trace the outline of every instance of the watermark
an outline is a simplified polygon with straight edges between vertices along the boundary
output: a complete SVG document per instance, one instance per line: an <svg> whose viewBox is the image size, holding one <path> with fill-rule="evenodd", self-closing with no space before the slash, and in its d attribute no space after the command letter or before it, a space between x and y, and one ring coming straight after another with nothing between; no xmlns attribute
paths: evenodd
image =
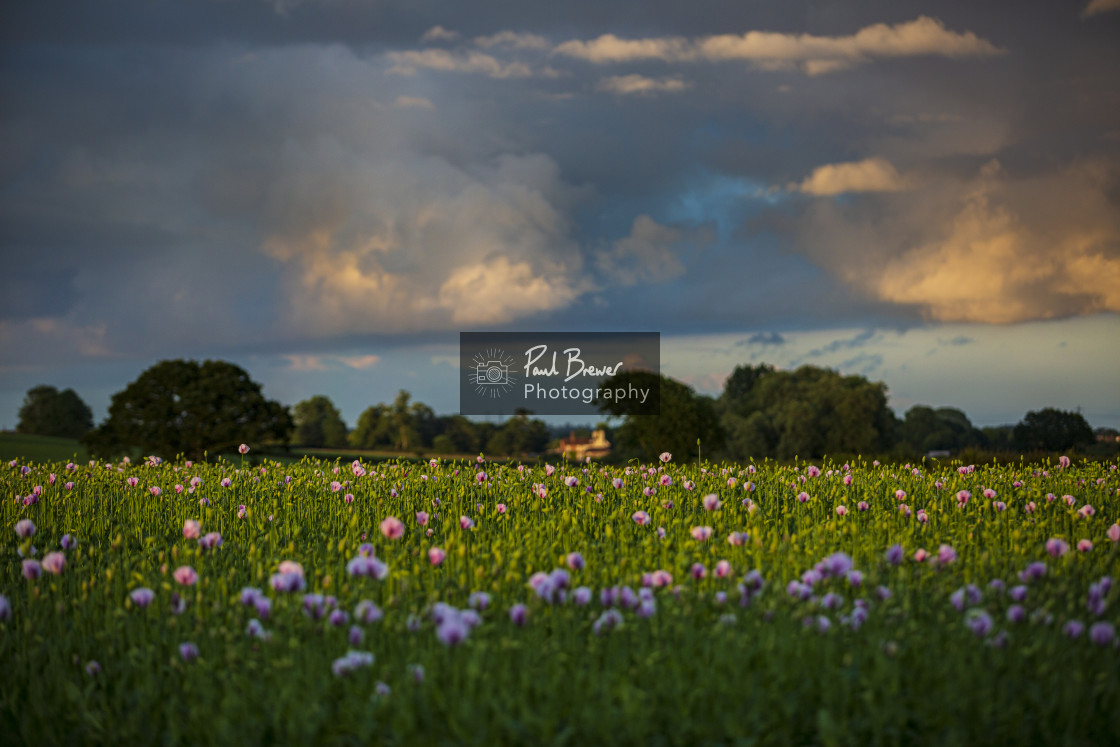
<svg viewBox="0 0 1120 747"><path fill-rule="evenodd" d="M460 334L460 413L466 415L511 415L520 412L541 415L603 415L606 411L658 415L660 410L658 375L660 364L660 333L576 332L465 332Z"/></svg>

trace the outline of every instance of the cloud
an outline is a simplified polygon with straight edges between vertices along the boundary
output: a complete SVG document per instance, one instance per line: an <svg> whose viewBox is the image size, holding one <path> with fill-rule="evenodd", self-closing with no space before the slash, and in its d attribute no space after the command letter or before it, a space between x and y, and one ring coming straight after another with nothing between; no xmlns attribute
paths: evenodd
<svg viewBox="0 0 1120 747"><path fill-rule="evenodd" d="M363 370L374 366L381 360L379 356L374 354L354 355L338 355L293 353L280 356L287 362L287 369L297 372L322 372L338 368L338 364L357 370Z"/></svg>
<svg viewBox="0 0 1120 747"><path fill-rule="evenodd" d="M970 31L961 33L949 30L940 20L922 16L912 21L891 25L881 23L868 26L849 36L821 36L760 31L751 31L740 35L724 34L690 39L678 36L631 39L605 34L589 41L571 40L558 45L553 53L601 65L645 61L658 61L670 63L749 61L764 69L786 69L799 67L810 76L833 72L876 59L918 56L940 56L952 58L993 56L1004 51Z"/></svg>
<svg viewBox="0 0 1120 747"><path fill-rule="evenodd" d="M785 337L779 333L775 332L756 332L745 341L745 345L779 346L784 345L787 341Z"/></svg>
<svg viewBox="0 0 1120 747"><path fill-rule="evenodd" d="M815 202L804 217L798 243L811 258L872 298L916 310L923 318L944 322L979 322L1001 324L1120 310L1120 214L1114 201L1120 181L1120 164L1105 160L1079 161L1057 172L1029 172L1016 178L1005 173L997 161L988 162L971 180L944 176L920 189L888 196L886 205L859 207Z"/></svg>
<svg viewBox="0 0 1120 747"><path fill-rule="evenodd" d="M1120 0L1093 0L1082 10L1081 17L1086 18L1102 13L1120 10Z"/></svg>
<svg viewBox="0 0 1120 747"><path fill-rule="evenodd" d="M440 25L436 25L425 32L421 37L422 42L450 41L456 39L460 36L459 32L453 30L449 30Z"/></svg>
<svg viewBox="0 0 1120 747"><path fill-rule="evenodd" d="M399 95L395 100L394 105L399 108L414 108L430 110L435 109L433 104L428 98Z"/></svg>
<svg viewBox="0 0 1120 747"><path fill-rule="evenodd" d="M950 346L957 347L972 344L976 342L975 338L963 335L959 335L947 340L943 340L942 338L938 338L938 344L944 346Z"/></svg>
<svg viewBox="0 0 1120 747"><path fill-rule="evenodd" d="M812 173L799 184L790 184L790 189L817 196L830 196L850 192L893 192L907 189L907 183L898 173L891 163L881 157L873 157L861 161L823 165L814 169Z"/></svg>
<svg viewBox="0 0 1120 747"><path fill-rule="evenodd" d="M533 73L527 64L517 61L503 63L491 55L475 51L453 52L441 49L393 51L386 53L386 57L393 63L388 72L395 74L408 76L415 75L420 68L446 72L481 74L497 79L530 77Z"/></svg>
<svg viewBox="0 0 1120 747"><path fill-rule="evenodd" d="M660 78L651 78L636 74L619 76L612 76L601 79L597 85L595 90L624 95L650 95L658 93L677 93L686 90L692 84L679 78L670 77Z"/></svg>
<svg viewBox="0 0 1120 747"><path fill-rule="evenodd" d="M319 175L296 162L279 182L269 214L277 216L262 249L285 268L286 307L282 313L282 328L311 335L447 330L476 325L500 325L538 313L566 307L589 288L580 251L572 237L568 210L580 193L562 181L555 163L544 155L504 156L464 171L444 160L403 155L347 164L320 155L313 158L325 172Z"/></svg>
<svg viewBox="0 0 1120 747"><path fill-rule="evenodd" d="M476 45L486 49L501 47L519 49L547 50L552 46L548 39L540 35L506 30L487 36L475 37L473 41Z"/></svg>
<svg viewBox="0 0 1120 747"><path fill-rule="evenodd" d="M678 277L684 273L684 268L674 248L685 234L679 229L659 224L647 215L640 215L634 221L629 235L614 242L610 250L599 253L596 259L599 270L610 279L623 286L631 286L640 283L659 283Z"/></svg>
<svg viewBox="0 0 1120 747"><path fill-rule="evenodd" d="M45 363L54 363L78 357L105 358L113 355L106 344L107 326L103 323L83 324L63 318L34 317L25 319L11 320L0 319L0 364L6 366L34 366Z"/></svg>
<svg viewBox="0 0 1120 747"><path fill-rule="evenodd" d="M286 354L282 356L288 363L287 368L294 371L301 372L323 371L328 370L323 356L298 354Z"/></svg>
<svg viewBox="0 0 1120 747"><path fill-rule="evenodd" d="M373 354L366 354L364 355L338 356L338 360L348 367L359 370L363 370L371 367L377 364L380 360L380 356Z"/></svg>

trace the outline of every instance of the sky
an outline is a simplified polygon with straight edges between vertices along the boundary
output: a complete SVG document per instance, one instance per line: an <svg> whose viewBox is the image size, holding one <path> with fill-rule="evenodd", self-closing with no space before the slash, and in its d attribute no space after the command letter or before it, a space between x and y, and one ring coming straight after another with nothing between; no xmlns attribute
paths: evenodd
<svg viewBox="0 0 1120 747"><path fill-rule="evenodd" d="M406 389L442 414L458 411L457 349L459 331L660 331L663 372L715 396L737 364L820 365L884 382L898 414L915 404L961 407L978 426L1018 422L1029 409L1079 409L1093 426L1120 426L1120 6L1120 0L1069 2L709 2L455 2L444 0L44 0L2 4L0 21L0 427L14 428L25 391L39 383L74 388L102 418L112 396L158 360L221 358L243 366L270 397L290 405L315 394L329 395L352 426L363 409Z"/></svg>

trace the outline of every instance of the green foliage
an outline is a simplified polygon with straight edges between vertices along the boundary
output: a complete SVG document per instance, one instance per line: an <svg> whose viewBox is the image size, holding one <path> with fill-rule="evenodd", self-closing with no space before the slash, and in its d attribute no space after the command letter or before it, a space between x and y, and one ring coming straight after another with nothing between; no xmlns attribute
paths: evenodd
<svg viewBox="0 0 1120 747"><path fill-rule="evenodd" d="M550 437L547 425L542 421L529 418L526 412L520 412L505 423L491 436L486 445L486 453L493 456L515 456L522 457L543 452L548 446Z"/></svg>
<svg viewBox="0 0 1120 747"><path fill-rule="evenodd" d="M615 430L614 449L619 457L633 457L652 459L665 450L682 462L697 458L698 440L709 455L718 454L724 443L724 435L713 399L704 395L699 395L689 386L663 375L637 371L621 373L604 381L601 385L602 389L634 387L640 389L649 389L659 400L659 415L642 414L633 408L641 406L626 400L606 400L599 403L600 411L616 417L625 416L625 422Z"/></svg>
<svg viewBox="0 0 1120 747"><path fill-rule="evenodd" d="M40 385L28 391L19 412L19 420L16 431L22 434L77 439L85 435L93 426L92 411L73 389L66 389L60 392L54 386Z"/></svg>
<svg viewBox="0 0 1120 747"><path fill-rule="evenodd" d="M1013 430L1013 440L1017 448L1025 451L1034 450L1059 451L1087 446L1095 441L1092 429L1080 413L1062 411L1055 408L1045 408L1041 410L1028 412L1022 421Z"/></svg>
<svg viewBox="0 0 1120 747"><path fill-rule="evenodd" d="M196 361L170 360L155 364L122 391L113 395L107 420L86 436L83 442L93 454L108 457L137 446L144 452L169 458L179 454L198 460L207 451L217 454L235 451L240 443L272 442L287 445L293 422L287 408L274 401L265 399L258 384L242 369L228 362L208 360L200 364Z"/></svg>
<svg viewBox="0 0 1120 747"><path fill-rule="evenodd" d="M1106 591L1100 615L1085 608L1089 588L1120 563L1120 545L1106 536L1120 509L1114 466L1076 460L1067 470L1050 463L945 468L822 461L818 477L805 465L680 464L674 460L615 468L563 464L550 475L541 467L462 462L370 464L361 478L348 465L309 459L294 465L164 462L67 471L64 463L0 468L0 493L23 495L40 485L40 502L0 501L0 590L11 611L0 624L0 742L16 744L479 744L884 744L1120 744L1120 650L1062 632L1069 621L1120 623L1120 587ZM623 605L620 626L596 632L601 589L642 589L644 575L660 568L674 577L670 587L645 589L655 603L648 618ZM268 581L285 559L302 563L307 593L332 597L349 618L340 625L308 613L302 594L273 591ZM466 640L452 648L438 641L433 618L437 601L463 610L480 590L492 596ZM794 599L786 586L836 551L850 555L862 579L835 575L815 581L812 600ZM566 601L549 604L527 581L562 565L568 552L580 552L586 565L570 572ZM66 533L77 537L61 574L24 580L19 556L58 550ZM347 565L367 542L388 571L384 579L347 575ZM1026 620L1011 622L1011 595L988 587L990 579L1026 586ZM330 664L353 648L373 654L372 666L335 677ZM220 547L205 549L182 532L188 518L224 538ZM269 615L241 602L242 587L257 587L271 600ZM371 600L385 616L363 625L353 615L359 600ZM388 515L404 519L404 536L390 541L377 528ZM955 547L953 562L916 561L916 551ZM981 610L995 621L987 635L974 635L965 622ZM979 597L959 612L950 595L974 583ZM179 565L196 569L199 583L183 587L173 577ZM759 571L765 586L742 601L748 571ZM1072 549L1060 558L1045 553L1050 537L1066 539ZM1047 564L1043 576L1023 583L1019 572L1040 559ZM142 586L155 592L151 606L139 609L129 594ZM516 627L507 613L515 603L528 606L528 625ZM22 541L12 529L23 518L35 522L36 536ZM184 662L177 647L186 640L197 644L199 658ZM883 552L897 542L907 558L891 566ZM572 601L578 586L594 592L586 607ZM692 538L695 526L713 527L708 542ZM701 498L717 493L723 505L706 511ZM433 546L447 551L440 565L427 560ZM267 629L267 638L248 635L251 620ZM973 500L958 508L958 490L972 490ZM647 526L631 520L637 509L650 514ZM418 510L432 513L425 527L413 520ZM862 627L850 621L862 607L868 611ZM1081 536L1093 540L1092 549L1073 549ZM898 489L915 515L899 511ZM349 642L350 626L358 625L362 641ZM715 572L721 559L733 569L725 577ZM472 517L475 528L462 530L459 516ZM996 491L999 498L983 499L981 485Z"/></svg>
<svg viewBox="0 0 1120 747"><path fill-rule="evenodd" d="M793 371L778 371L768 366L736 368L729 378L719 402L720 419L727 436L727 454L734 459L773 457L787 459L795 456L818 457L826 453L852 454L886 452L893 444L896 417L887 405L886 385L873 383L861 376L843 376L835 371L805 365Z"/></svg>
<svg viewBox="0 0 1120 747"><path fill-rule="evenodd" d="M908 410L899 428L899 434L902 445L912 453L922 454L935 450L948 450L955 453L962 449L984 445L984 434L974 427L966 415L958 409L945 407L935 409L924 405L915 405Z"/></svg>
<svg viewBox="0 0 1120 747"><path fill-rule="evenodd" d="M327 396L317 395L297 404L293 411L293 419L295 427L294 442L302 446L325 448L344 448L348 443L346 426L339 411Z"/></svg>

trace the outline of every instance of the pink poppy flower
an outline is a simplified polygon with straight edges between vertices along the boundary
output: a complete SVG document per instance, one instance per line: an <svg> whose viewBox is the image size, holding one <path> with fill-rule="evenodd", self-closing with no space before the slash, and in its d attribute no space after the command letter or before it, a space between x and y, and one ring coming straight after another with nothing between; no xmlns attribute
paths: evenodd
<svg viewBox="0 0 1120 747"><path fill-rule="evenodd" d="M639 510L632 514L632 518L634 522L640 525L647 525L650 521L650 516L644 511Z"/></svg>
<svg viewBox="0 0 1120 747"><path fill-rule="evenodd" d="M400 539L403 535L404 531L404 523L394 516L389 516L380 522L380 531L387 539L394 540Z"/></svg>
<svg viewBox="0 0 1120 747"><path fill-rule="evenodd" d="M186 586L191 586L197 583L198 579L198 574L192 567L183 565L176 569L173 573L173 577L177 583Z"/></svg>
<svg viewBox="0 0 1120 747"><path fill-rule="evenodd" d="M27 539L31 537L36 533L37 529L34 523L29 519L23 519L16 522L15 527L15 531L18 536L23 539Z"/></svg>
<svg viewBox="0 0 1120 747"><path fill-rule="evenodd" d="M711 526L697 526L691 528L690 533L693 538L698 541L706 541L712 536L713 530Z"/></svg>
<svg viewBox="0 0 1120 747"><path fill-rule="evenodd" d="M1046 542L1045 549L1052 557L1059 557L1068 552L1068 544L1059 538L1051 538Z"/></svg>
<svg viewBox="0 0 1120 747"><path fill-rule="evenodd" d="M427 526L429 519L429 513L422 511L417 511L415 515L418 526Z"/></svg>
<svg viewBox="0 0 1120 747"><path fill-rule="evenodd" d="M50 552L43 557L42 564L42 569L54 575L61 575L65 569L66 562L65 555L61 552Z"/></svg>
<svg viewBox="0 0 1120 747"><path fill-rule="evenodd" d="M433 547L428 550L428 555L431 565L439 565L445 558L446 554L444 550L438 547Z"/></svg>
<svg viewBox="0 0 1120 747"><path fill-rule="evenodd" d="M201 535L201 531L199 522L195 520L187 519L184 523L182 531L184 538L189 539L198 539Z"/></svg>
<svg viewBox="0 0 1120 747"><path fill-rule="evenodd" d="M238 452L243 455L246 454L250 451L250 447L246 444L242 443L239 447Z"/></svg>
<svg viewBox="0 0 1120 747"><path fill-rule="evenodd" d="M471 529L475 527L475 522L470 518L464 515L460 515L460 526L462 530L467 530Z"/></svg>
<svg viewBox="0 0 1120 747"><path fill-rule="evenodd" d="M838 505L835 510L838 516L845 516L848 512L847 508L843 505Z"/></svg>
<svg viewBox="0 0 1120 747"><path fill-rule="evenodd" d="M507 506L503 503L498 503L495 508L498 514L505 514L507 510Z"/></svg>
<svg viewBox="0 0 1120 747"><path fill-rule="evenodd" d="M721 502L717 494L712 493L704 496L702 499L702 504L705 510L709 511L714 511L721 507Z"/></svg>

